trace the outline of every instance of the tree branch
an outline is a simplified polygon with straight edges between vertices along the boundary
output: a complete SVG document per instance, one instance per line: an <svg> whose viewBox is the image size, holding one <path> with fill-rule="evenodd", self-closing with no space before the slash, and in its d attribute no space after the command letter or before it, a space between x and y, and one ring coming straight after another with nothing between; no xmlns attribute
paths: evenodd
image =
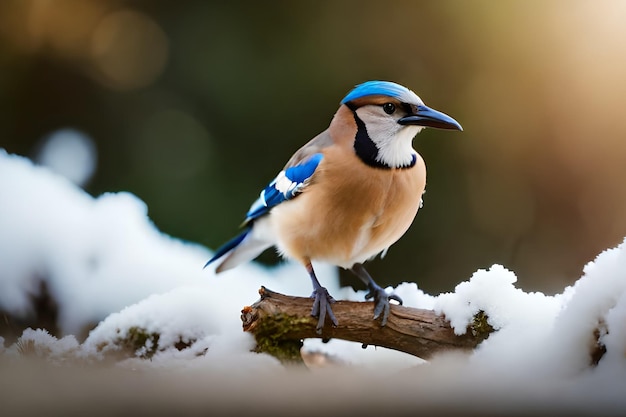
<svg viewBox="0 0 626 417"><path fill-rule="evenodd" d="M262 287L259 292L262 298L251 306L244 307L242 314L243 329L254 334L257 344L256 351L269 353L284 361L300 361L301 340L308 338L340 339L389 348L427 359L440 352L450 350L472 350L494 330L488 325L486 315L478 313L465 335L455 335L445 318L430 310L410 308L396 305L391 305L387 326L381 327L380 320L373 320L373 306L371 302L338 301L332 305L333 311L340 324L336 328L327 323L323 329L321 335L316 332L317 319L310 316L312 302L311 298L287 296Z"/></svg>

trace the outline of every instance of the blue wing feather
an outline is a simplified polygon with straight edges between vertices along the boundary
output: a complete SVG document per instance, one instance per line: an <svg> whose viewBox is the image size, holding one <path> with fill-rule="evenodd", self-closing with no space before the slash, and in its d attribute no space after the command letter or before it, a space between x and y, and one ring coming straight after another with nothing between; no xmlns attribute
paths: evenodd
<svg viewBox="0 0 626 417"><path fill-rule="evenodd" d="M252 228L248 227L241 233L227 242L223 245L216 251L214 255L204 266L205 268L210 264L224 255L239 245L249 233Z"/></svg>
<svg viewBox="0 0 626 417"><path fill-rule="evenodd" d="M253 203L248 212L246 217L245 224L268 213L270 209L283 202L291 199L298 195L308 183L308 181L314 173L323 158L323 153L316 153L294 166L288 168L280 172L277 176L260 194L259 198Z"/></svg>

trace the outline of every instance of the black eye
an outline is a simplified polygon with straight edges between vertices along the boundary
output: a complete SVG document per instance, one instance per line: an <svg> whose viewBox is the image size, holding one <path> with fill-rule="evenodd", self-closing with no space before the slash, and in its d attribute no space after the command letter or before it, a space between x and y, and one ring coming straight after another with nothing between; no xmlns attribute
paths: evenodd
<svg viewBox="0 0 626 417"><path fill-rule="evenodd" d="M392 114L395 112L396 108L394 104L392 103L385 103L383 106L383 110L388 114Z"/></svg>

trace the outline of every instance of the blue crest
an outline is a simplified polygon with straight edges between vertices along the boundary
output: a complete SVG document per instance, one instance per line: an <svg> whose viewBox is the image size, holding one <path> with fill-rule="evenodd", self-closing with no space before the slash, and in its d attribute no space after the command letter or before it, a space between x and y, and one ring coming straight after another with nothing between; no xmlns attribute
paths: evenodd
<svg viewBox="0 0 626 417"><path fill-rule="evenodd" d="M412 91L401 85L387 81L369 81L356 86L351 92L347 94L341 102L342 105L350 101L367 96L376 95L384 95L404 101L408 98L415 95Z"/></svg>

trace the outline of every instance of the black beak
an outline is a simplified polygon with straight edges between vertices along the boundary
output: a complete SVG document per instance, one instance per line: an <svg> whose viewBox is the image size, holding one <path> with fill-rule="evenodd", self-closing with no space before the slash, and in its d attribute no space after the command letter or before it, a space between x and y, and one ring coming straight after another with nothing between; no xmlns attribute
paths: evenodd
<svg viewBox="0 0 626 417"><path fill-rule="evenodd" d="M462 126L455 120L451 117L443 113L423 105L418 105L416 113L404 117L398 120L398 123L402 125L414 125L442 129L446 129L463 131Z"/></svg>

